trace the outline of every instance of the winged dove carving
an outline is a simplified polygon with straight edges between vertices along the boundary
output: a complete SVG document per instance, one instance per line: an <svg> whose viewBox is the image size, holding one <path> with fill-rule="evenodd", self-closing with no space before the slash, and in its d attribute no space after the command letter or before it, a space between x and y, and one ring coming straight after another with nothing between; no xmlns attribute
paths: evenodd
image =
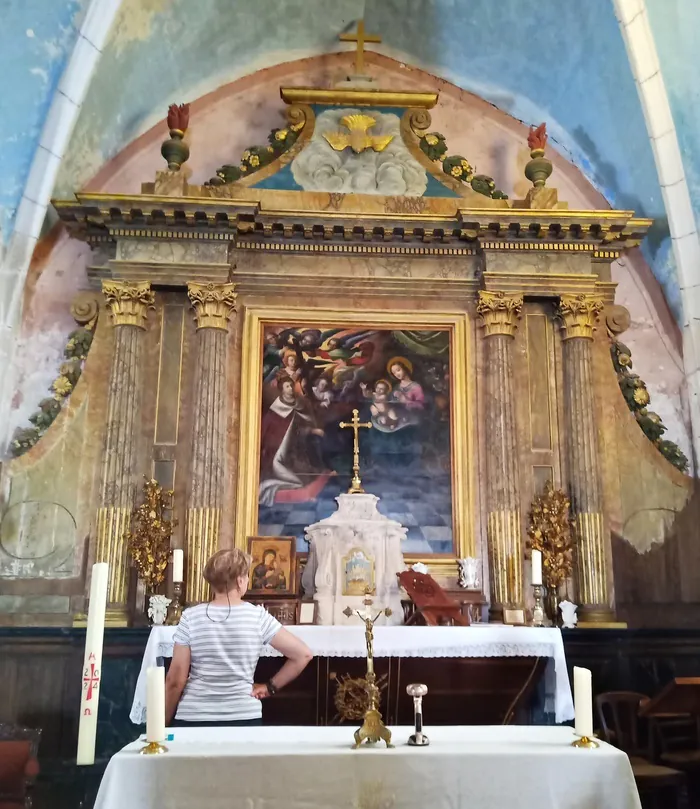
<svg viewBox="0 0 700 809"><path fill-rule="evenodd" d="M342 117L340 123L348 129L348 133L342 131L323 133L325 139L335 151L342 151L349 146L358 154L370 147L377 152L383 151L393 139L393 135L376 136L369 134L367 130L376 125L376 119L368 115L362 114L354 114Z"/></svg>

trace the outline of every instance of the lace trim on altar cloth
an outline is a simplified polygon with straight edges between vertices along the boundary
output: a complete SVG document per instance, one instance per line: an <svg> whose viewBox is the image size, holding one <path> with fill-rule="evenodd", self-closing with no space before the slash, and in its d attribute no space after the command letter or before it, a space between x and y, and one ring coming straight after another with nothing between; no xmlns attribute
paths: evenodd
<svg viewBox="0 0 700 809"><path fill-rule="evenodd" d="M559 633L535 642L504 641L470 636L469 641L431 645L424 634L412 644L399 642L399 637L390 642L380 637L375 638L375 657L440 658L518 657L543 657L548 659L544 677L544 712L556 715L556 722L563 722L573 718L573 704L561 637ZM145 691L146 669L156 663L157 658L172 658L174 627L158 627L153 630L146 648L130 714L130 720L137 725L146 722L146 696ZM365 656L364 646L356 640L338 636L330 642L333 633L325 633L320 637L315 637L310 645L315 656L360 658ZM261 652L261 657L281 657L280 653L266 645ZM498 633L499 629L484 628L478 632Z"/></svg>

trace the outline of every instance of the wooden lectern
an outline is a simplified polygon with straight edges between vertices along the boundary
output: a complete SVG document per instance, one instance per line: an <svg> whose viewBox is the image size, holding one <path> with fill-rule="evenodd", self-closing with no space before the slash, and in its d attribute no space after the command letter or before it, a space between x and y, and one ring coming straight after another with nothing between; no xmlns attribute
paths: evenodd
<svg viewBox="0 0 700 809"><path fill-rule="evenodd" d="M460 604L449 597L435 580L429 575L411 570L407 570L397 574L399 585L403 587L416 606L417 611L406 623L415 623L419 614L425 621L426 625L432 626L445 625L457 625L468 626L470 622L468 616L464 615Z"/></svg>

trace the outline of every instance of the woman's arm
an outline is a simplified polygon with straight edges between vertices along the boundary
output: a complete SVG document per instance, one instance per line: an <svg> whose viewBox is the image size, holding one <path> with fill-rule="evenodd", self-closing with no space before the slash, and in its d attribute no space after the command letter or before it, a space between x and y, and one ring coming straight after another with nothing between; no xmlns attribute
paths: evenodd
<svg viewBox="0 0 700 809"><path fill-rule="evenodd" d="M165 713L166 726L170 724L175 715L183 691L187 682L190 670L190 647L175 643L172 661L166 678Z"/></svg>
<svg viewBox="0 0 700 809"><path fill-rule="evenodd" d="M281 628L268 643L287 658L283 666L271 680L275 688L280 689L298 677L299 675L313 658L313 654L306 644L286 629ZM259 685L255 684L251 695L259 699L263 699L269 696L267 685Z"/></svg>

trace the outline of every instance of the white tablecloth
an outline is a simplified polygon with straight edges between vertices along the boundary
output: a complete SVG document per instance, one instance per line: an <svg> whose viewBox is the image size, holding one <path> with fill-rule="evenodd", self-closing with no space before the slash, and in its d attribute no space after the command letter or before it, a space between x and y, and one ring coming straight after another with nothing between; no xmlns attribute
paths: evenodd
<svg viewBox="0 0 700 809"><path fill-rule="evenodd" d="M417 626L375 627L374 657L415 657L430 658L453 657L495 657L532 656L549 658L545 673L545 710L554 714L557 723L573 719L574 713L571 689L568 677L562 637L559 629L522 627L487 624L477 624L470 627L433 627ZM365 657L366 651L363 626L300 626L285 627L305 641L317 657ZM152 628L146 648L130 714L131 721L136 724L144 724L146 715L146 668L156 665L157 657L172 657L175 627L160 626ZM263 656L278 656L277 652L270 647L263 649Z"/></svg>
<svg viewBox="0 0 700 809"><path fill-rule="evenodd" d="M432 744L425 748L410 748L406 744L411 728L392 728L395 750L376 747L351 750L353 727L339 727L272 727L175 729L166 755L141 757L138 752L144 743L134 742L112 758L103 779L94 809L278 809L496 809L641 809L629 761L624 753L604 743L596 750L571 748L572 729L548 726L425 727Z"/></svg>

